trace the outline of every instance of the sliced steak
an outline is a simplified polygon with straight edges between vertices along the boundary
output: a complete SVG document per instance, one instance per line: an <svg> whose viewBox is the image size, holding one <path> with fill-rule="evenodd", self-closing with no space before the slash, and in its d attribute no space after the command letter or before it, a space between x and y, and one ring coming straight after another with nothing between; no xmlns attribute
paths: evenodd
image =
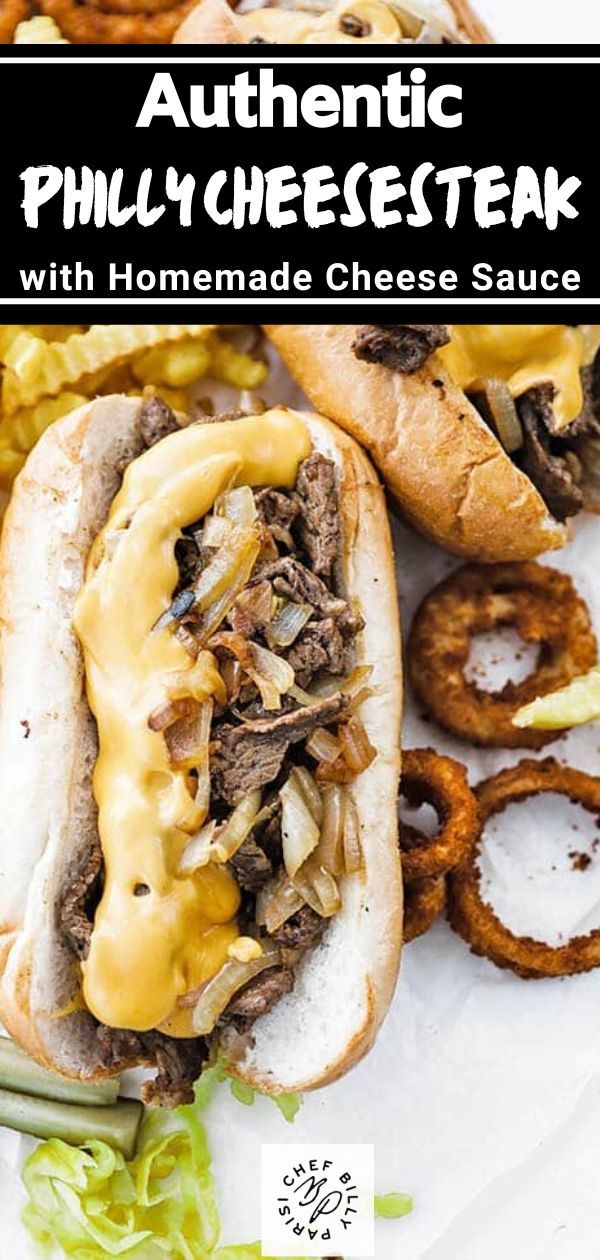
<svg viewBox="0 0 600 1260"><path fill-rule="evenodd" d="M309 623L300 634L287 654L287 660L295 671L297 684L304 688L308 687L314 675L323 669L334 675L340 675L345 672L347 665L347 644L334 618L326 618L320 621Z"/></svg>
<svg viewBox="0 0 600 1260"><path fill-rule="evenodd" d="M577 513L583 505L583 494L576 482L567 458L553 449L552 429L554 422L552 402L555 388L549 383L531 389L521 396L517 404L524 435L524 445L519 457L519 465L528 476L544 500L549 510L556 520L563 521Z"/></svg>
<svg viewBox="0 0 600 1260"><path fill-rule="evenodd" d="M244 842L229 863L241 888L246 891L255 892L271 878L273 871L272 863L262 847L250 836Z"/></svg>
<svg viewBox="0 0 600 1260"><path fill-rule="evenodd" d="M275 539L282 544L290 551L295 550L295 543L290 529L301 512L301 505L297 498L292 496L281 490L266 487L255 492L255 502L260 519L268 526Z"/></svg>
<svg viewBox="0 0 600 1260"><path fill-rule="evenodd" d="M324 582L297 559L287 556L273 562L261 570L260 579L271 581L276 592L295 602L310 604L321 617L333 617L345 635L354 635L363 627L362 619L352 613L346 600L333 595Z"/></svg>
<svg viewBox="0 0 600 1260"><path fill-rule="evenodd" d="M450 339L448 326L441 324L415 325L384 325L366 325L359 328L351 349L357 358L370 363L383 365L393 371L409 374L416 372L436 349L448 343Z"/></svg>
<svg viewBox="0 0 600 1260"><path fill-rule="evenodd" d="M273 967L262 972L241 989L229 1004L222 1018L226 1020L232 1018L242 1018L246 1020L253 1020L267 1013L280 999L293 988L293 972L287 967Z"/></svg>
<svg viewBox="0 0 600 1260"><path fill-rule="evenodd" d="M326 579L331 579L334 565L340 553L340 525L334 463L315 451L300 464L296 482L296 492L301 508L296 525L296 531L302 546L308 555L313 573Z"/></svg>
<svg viewBox="0 0 600 1260"><path fill-rule="evenodd" d="M194 1102L194 1084L200 1075L204 1064L208 1057L206 1045L202 1038L171 1038L159 1033L154 1033L155 1043L155 1060L158 1071L154 1079L143 1084L141 1090L142 1102L168 1108Z"/></svg>
<svg viewBox="0 0 600 1260"><path fill-rule="evenodd" d="M142 1100L146 1103L169 1107L191 1102L194 1098L193 1087L207 1058L207 1049L203 1038L171 1038L157 1031L139 1032L98 1025L97 1038L101 1060L105 1067L120 1071L138 1064L158 1068L157 1077L142 1086Z"/></svg>
<svg viewBox="0 0 600 1260"><path fill-rule="evenodd" d="M203 557L194 538L188 534L183 534L175 544L175 557L178 563L179 577L176 593L191 586L198 577L203 565Z"/></svg>
<svg viewBox="0 0 600 1260"><path fill-rule="evenodd" d="M320 916L308 905L304 905L272 934L272 939L284 947L294 949L304 949L314 944L322 937L326 924L326 920Z"/></svg>
<svg viewBox="0 0 600 1260"><path fill-rule="evenodd" d="M582 382L584 390L584 407L580 418L570 427L570 431L575 433L572 449L580 463L581 471L581 486L585 509L595 512L600 511L600 351L593 364L582 370Z"/></svg>
<svg viewBox="0 0 600 1260"><path fill-rule="evenodd" d="M213 793L228 804L235 805L250 792L263 787L277 778L289 746L307 737L317 726L326 725L341 715L349 703L345 697L338 694L271 720L257 719L236 726L224 723L212 730L216 746L211 757L211 778Z"/></svg>
<svg viewBox="0 0 600 1260"><path fill-rule="evenodd" d="M157 394L144 404L140 417L140 430L142 438L148 449L163 439L169 434L178 430L180 426L173 411Z"/></svg>
<svg viewBox="0 0 600 1260"><path fill-rule="evenodd" d="M59 923L61 931L78 958L84 960L88 957L93 926L94 913L100 894L103 866L102 851L98 842L88 856L81 870L63 897L59 910Z"/></svg>

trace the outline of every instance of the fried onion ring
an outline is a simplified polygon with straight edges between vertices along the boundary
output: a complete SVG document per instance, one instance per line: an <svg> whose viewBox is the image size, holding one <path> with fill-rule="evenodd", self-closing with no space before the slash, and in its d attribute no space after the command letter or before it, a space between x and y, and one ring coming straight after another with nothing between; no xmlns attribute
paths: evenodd
<svg viewBox="0 0 600 1260"><path fill-rule="evenodd" d="M29 0L4 0L0 5L0 44L12 44L17 27L22 22L30 16L31 8Z"/></svg>
<svg viewBox="0 0 600 1260"><path fill-rule="evenodd" d="M107 14L136 15L147 15L171 11L174 7L176 0L87 0L93 7Z"/></svg>
<svg viewBox="0 0 600 1260"><path fill-rule="evenodd" d="M65 37L74 43L92 44L132 44L145 45L170 43L176 30L198 0L177 0L169 10L161 12L138 11L134 13L105 13L87 3L80 3L76 0L39 0L40 12L55 19Z"/></svg>
<svg viewBox="0 0 600 1260"><path fill-rule="evenodd" d="M446 896L446 882L444 876L438 876L434 878L421 880L405 885L404 896L403 941L406 944L427 932L444 908Z"/></svg>
<svg viewBox="0 0 600 1260"><path fill-rule="evenodd" d="M481 895L478 865L481 842L477 842L466 861L448 877L448 917L453 928L469 945L473 953L484 956L501 968L509 968L523 978L540 978L574 974L590 970L600 965L600 928L570 939L566 945L555 947L527 936L518 936L508 929ZM510 804L544 792L557 792L596 815L600 812L600 780L575 769L559 765L552 757L539 761L527 759L483 782L476 789L483 824Z"/></svg>
<svg viewBox="0 0 600 1260"><path fill-rule="evenodd" d="M565 573L531 562L488 565L470 564L459 569L426 596L415 615L408 641L408 666L413 689L427 712L440 726L458 736L481 746L541 748L564 732L515 728L511 721L518 708L544 693L556 690L597 663L597 646L586 605ZM473 635L504 626L513 626L526 643L540 644L536 670L520 683L507 682L500 692L484 691L464 676Z"/></svg>
<svg viewBox="0 0 600 1260"><path fill-rule="evenodd" d="M431 839L404 823L401 828L401 843L403 876L406 883L442 875L464 861L479 835L480 828L479 811L475 797L468 784L465 767L456 760L439 754L430 749L411 749L404 753L401 783L401 792L409 804L417 806L426 802L434 807L440 821L439 832Z"/></svg>

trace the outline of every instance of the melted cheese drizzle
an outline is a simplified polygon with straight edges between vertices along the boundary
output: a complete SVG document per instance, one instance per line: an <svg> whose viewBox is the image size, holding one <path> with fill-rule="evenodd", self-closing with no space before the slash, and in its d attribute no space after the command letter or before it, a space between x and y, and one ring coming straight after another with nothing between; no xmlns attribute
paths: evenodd
<svg viewBox="0 0 600 1260"><path fill-rule="evenodd" d="M178 861L190 837L179 825L194 806L185 773L172 769L164 736L148 728L149 713L169 696L191 695L200 700L222 693L223 685L213 654L203 651L194 662L169 630L152 633L152 627L169 606L179 573L173 549L183 527L205 516L218 496L233 485L294 485L300 461L310 453L311 443L305 424L296 413L278 408L228 424L193 426L170 435L130 464L106 524L91 549L85 582L76 605L75 626L84 651L88 699L98 725L99 749L93 784L105 870L105 888L95 918L89 955L82 965L84 998L89 1011L106 1025L142 1031L159 1027L174 1036L190 1036L190 1013L177 1007L177 998L201 984L220 968L238 931L235 918L240 898L238 886L226 867L209 866L186 878L176 876ZM147 895L134 895L138 883L150 887Z"/></svg>
<svg viewBox="0 0 600 1260"><path fill-rule="evenodd" d="M532 387L551 381L555 388L554 408L557 428L564 428L581 414L583 398L580 376L581 367L592 360L600 342L600 326L586 326L586 330L554 325L452 325L451 342L436 352L463 390L471 390L478 380L485 377L507 381L513 397L518 397Z"/></svg>

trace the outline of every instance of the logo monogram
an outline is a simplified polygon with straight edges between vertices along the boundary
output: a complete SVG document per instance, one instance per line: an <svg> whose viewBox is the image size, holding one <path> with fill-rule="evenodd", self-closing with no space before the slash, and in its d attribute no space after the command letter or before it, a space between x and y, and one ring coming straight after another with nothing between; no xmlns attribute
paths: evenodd
<svg viewBox="0 0 600 1260"><path fill-rule="evenodd" d="M262 1222L263 1256L277 1254L284 1247L287 1254L322 1256L340 1248L346 1257L372 1255L373 1219L373 1148L362 1144L298 1145L263 1146Z"/></svg>

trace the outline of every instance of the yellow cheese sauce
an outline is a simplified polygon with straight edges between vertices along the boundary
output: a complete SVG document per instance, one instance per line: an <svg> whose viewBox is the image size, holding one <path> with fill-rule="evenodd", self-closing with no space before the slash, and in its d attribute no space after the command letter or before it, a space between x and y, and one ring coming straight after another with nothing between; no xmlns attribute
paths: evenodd
<svg viewBox="0 0 600 1260"><path fill-rule="evenodd" d="M233 485L294 485L299 463L310 453L311 441L302 419L291 411L278 408L230 423L193 426L170 435L129 465L106 524L91 549L84 586L79 596L74 621L84 654L88 699L98 727L99 749L93 784L105 870L105 888L96 913L89 955L82 965L84 999L89 1010L104 1024L141 1031L159 1027L175 1036L191 1035L190 1013L178 1007L177 999L215 974L226 960L228 947L238 935L236 917L240 898L238 886L226 867L208 866L185 878L177 875L178 862L189 839L189 820L194 808L187 773L172 768L164 735L148 728L148 715L167 698L189 694L200 701L224 693L215 658L206 650L194 661L168 629L152 632L156 622L169 606L179 574L173 548L183 528L206 515L219 495ZM140 884L151 890L138 896Z"/></svg>
<svg viewBox="0 0 600 1260"><path fill-rule="evenodd" d="M591 360L594 334L590 326L587 335L581 329L558 325L452 325L450 343L436 352L462 388L470 391L478 380L485 377L507 381L513 397L518 397L529 389L545 382L552 382L556 390L554 405L557 428L563 428L577 418L583 405L580 371L583 365Z"/></svg>
<svg viewBox="0 0 600 1260"><path fill-rule="evenodd" d="M405 38L398 12L380 0L356 0L355 4L347 0L321 15L308 12L271 8L261 8L236 17L236 26L246 43L257 37L269 42L292 44L341 44L400 43ZM362 23L364 34L358 35L350 33L357 23Z"/></svg>

